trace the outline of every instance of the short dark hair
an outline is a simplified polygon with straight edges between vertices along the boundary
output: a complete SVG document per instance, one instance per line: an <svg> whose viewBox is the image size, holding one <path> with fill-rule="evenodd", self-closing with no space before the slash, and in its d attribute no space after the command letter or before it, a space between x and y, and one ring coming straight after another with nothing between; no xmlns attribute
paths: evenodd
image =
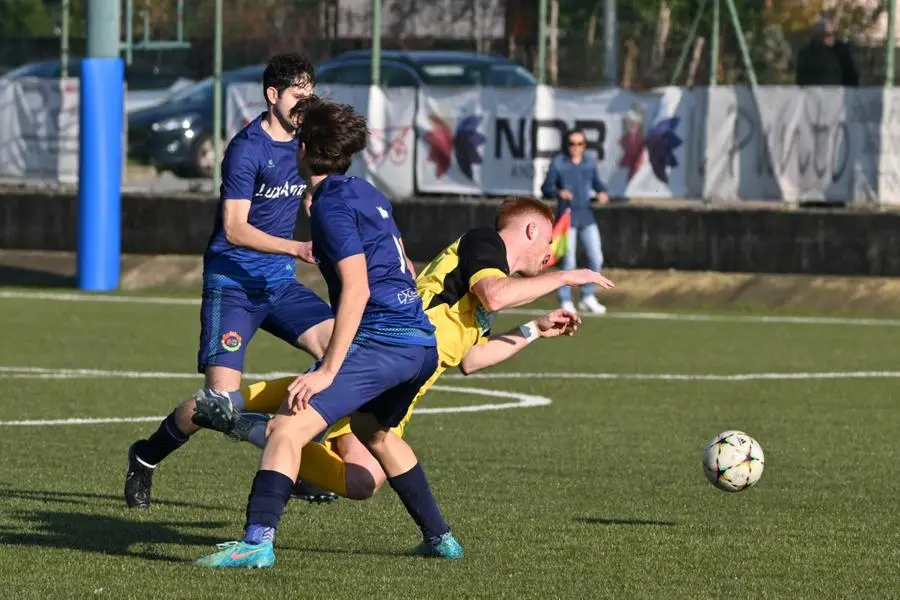
<svg viewBox="0 0 900 600"><path fill-rule="evenodd" d="M565 136L565 140L568 141L573 135L578 134L583 135L581 136L586 137L584 130L580 128L572 128L567 131Z"/></svg>
<svg viewBox="0 0 900 600"><path fill-rule="evenodd" d="M303 122L297 137L301 145L301 152L306 151L302 160L313 175L323 175L346 172L352 163L354 155L366 149L369 135L366 119L350 105L337 103L317 96L312 96L308 99L300 102L291 111L291 117L302 116Z"/></svg>
<svg viewBox="0 0 900 600"><path fill-rule="evenodd" d="M288 88L297 83L303 85L308 84L314 86L316 82L314 64L303 55L298 53L282 53L274 56L270 59L263 74L263 85L264 97L269 87L274 87L280 96Z"/></svg>

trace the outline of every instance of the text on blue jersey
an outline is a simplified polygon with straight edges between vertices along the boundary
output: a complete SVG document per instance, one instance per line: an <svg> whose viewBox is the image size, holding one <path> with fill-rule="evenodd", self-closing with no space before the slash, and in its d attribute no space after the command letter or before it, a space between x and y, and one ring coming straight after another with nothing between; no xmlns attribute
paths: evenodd
<svg viewBox="0 0 900 600"><path fill-rule="evenodd" d="M230 141L222 165L222 182L215 224L204 255L204 284L213 287L236 285L247 287L266 287L296 278L294 257L282 254L272 254L236 246L226 239L223 223L223 205L225 200L249 200L251 204L248 219L250 225L270 235L286 239L293 239L301 199L307 186L297 170L297 140L282 142L273 140L263 128L261 115L252 121Z"/></svg>

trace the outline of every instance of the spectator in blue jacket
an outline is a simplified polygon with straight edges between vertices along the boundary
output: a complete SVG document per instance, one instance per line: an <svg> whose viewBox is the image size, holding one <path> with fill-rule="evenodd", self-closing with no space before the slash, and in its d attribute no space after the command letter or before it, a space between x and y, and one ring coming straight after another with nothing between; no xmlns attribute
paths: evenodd
<svg viewBox="0 0 900 600"><path fill-rule="evenodd" d="M557 218L567 208L571 208L571 226L567 243L567 251L560 266L565 270L576 269L576 252L578 239L584 245L590 269L599 272L602 267L603 259L599 230L592 209L592 203L606 204L608 200L607 190L598 173L598 165L594 156L586 153L586 137L582 130L571 130L566 137L567 148L552 159L542 190L544 198L557 198ZM582 287L578 309L595 314L604 314L607 308L598 301L595 295L596 285L589 284ZM560 308L575 312L571 288L567 286L559 289Z"/></svg>

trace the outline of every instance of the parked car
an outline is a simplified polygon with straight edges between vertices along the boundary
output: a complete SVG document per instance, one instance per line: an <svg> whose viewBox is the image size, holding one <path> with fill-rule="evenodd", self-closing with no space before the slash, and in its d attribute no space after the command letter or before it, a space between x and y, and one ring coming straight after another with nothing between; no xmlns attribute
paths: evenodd
<svg viewBox="0 0 900 600"><path fill-rule="evenodd" d="M168 170L180 177L210 177L214 166L213 143L213 83L210 77L175 93L159 106L131 113L128 118L129 158L154 165L160 170ZM520 65L505 58L462 52L416 52L382 51L382 85L387 87L431 85L436 86L468 86L527 87L537 85L534 76ZM316 66L317 83L330 84L370 85L371 51L350 51ZM223 104L227 97L228 85L240 82L261 82L265 64L259 64L223 73ZM223 113L223 128L220 134L224 139L226 135Z"/></svg>
<svg viewBox="0 0 900 600"><path fill-rule="evenodd" d="M381 54L381 85L387 87L451 86L462 87L482 86L503 87L528 87L537 85L535 77L521 65L503 57L465 52L443 51L409 51L383 50ZM369 85L371 81L371 50L348 51L317 66L316 70L318 83L358 85Z"/></svg>
<svg viewBox="0 0 900 600"><path fill-rule="evenodd" d="M214 166L213 137L213 103L214 87L212 78L207 78L172 94L163 104L128 114L128 154L131 159L156 166L159 171L168 170L180 177L211 177ZM225 140L225 104L228 88L231 84L241 82L261 82L266 64L245 67L223 73L223 121L220 136Z"/></svg>
<svg viewBox="0 0 900 600"><path fill-rule="evenodd" d="M126 96L125 101L125 111L129 113L162 103L173 93L191 84L193 80L187 77L179 70L163 68L157 65L141 62L135 62L125 67ZM25 64L4 73L3 78L12 79L27 77L33 77L54 79L62 77L62 62L57 59ZM80 76L80 58L74 57L68 61L68 76L76 78Z"/></svg>

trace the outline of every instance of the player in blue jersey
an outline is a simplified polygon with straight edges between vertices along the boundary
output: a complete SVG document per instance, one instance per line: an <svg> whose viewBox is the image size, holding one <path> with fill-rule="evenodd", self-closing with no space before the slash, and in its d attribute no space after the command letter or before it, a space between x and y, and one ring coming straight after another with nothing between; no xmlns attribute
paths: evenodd
<svg viewBox="0 0 900 600"><path fill-rule="evenodd" d="M314 98L307 107L301 132L301 167L308 169L312 189L311 227L313 247L335 311L334 332L321 361L310 371L295 379L279 412L269 424L267 441L248 501L244 539L219 546L221 550L197 561L200 566L219 568L271 567L276 563L272 541L300 467L302 448L328 427L349 414L352 431L379 462L391 485L422 532L423 542L413 550L416 554L459 559L463 552L442 517L423 470L411 448L390 429L401 423L420 387L426 383L437 368L438 358L434 329L425 314L408 266L390 202L371 183L344 175L355 154L366 149L368 135L365 120L349 106Z"/></svg>
<svg viewBox="0 0 900 600"><path fill-rule="evenodd" d="M241 410L243 402L240 391L245 351L254 334L260 328L321 359L333 327L332 311L322 299L295 280L295 258L312 262L311 243L293 240L300 203L307 186L297 169L297 141L295 134L300 118L290 112L311 95L315 80L313 64L300 54L283 54L272 57L263 75L263 88L268 110L256 118L230 141L223 160L219 208L204 256L203 283L198 371L205 374L205 385L194 396L228 398L235 409ZM149 438L136 441L129 449L124 496L129 507L149 508L153 471L162 460L183 445L199 427L192 420L203 416L214 420L215 415L195 415L194 397L177 406Z"/></svg>

